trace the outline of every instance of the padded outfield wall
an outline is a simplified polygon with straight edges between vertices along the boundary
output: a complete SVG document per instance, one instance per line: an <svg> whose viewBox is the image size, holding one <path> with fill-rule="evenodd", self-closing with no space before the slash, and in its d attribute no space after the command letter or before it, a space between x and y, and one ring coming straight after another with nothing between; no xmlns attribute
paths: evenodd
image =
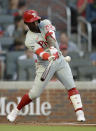
<svg viewBox="0 0 96 131"><path fill-rule="evenodd" d="M51 82L48 84L40 98L38 98L23 109L20 113L16 121L19 122L61 122L71 122L76 121L76 118L73 107L68 99L67 91L65 89L61 83L57 81L53 82ZM13 107L15 107L20 100L23 95L30 89L32 88L33 82L0 82L0 122L2 123L7 122L6 117L6 116L10 111ZM76 86L77 86L82 98L82 100L84 107L85 115L88 123L96 123L96 83L88 82L76 82Z"/></svg>

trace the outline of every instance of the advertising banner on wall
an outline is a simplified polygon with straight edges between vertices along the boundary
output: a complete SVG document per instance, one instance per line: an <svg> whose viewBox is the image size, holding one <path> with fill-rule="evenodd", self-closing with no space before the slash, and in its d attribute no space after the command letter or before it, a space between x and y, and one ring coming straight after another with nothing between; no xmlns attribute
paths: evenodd
<svg viewBox="0 0 96 131"><path fill-rule="evenodd" d="M25 106L23 110L20 111L19 115L22 116L26 116L27 115L32 116L36 115L35 116L45 115L43 116L49 116L51 113L51 104L47 101L41 103L40 101L40 97L38 98L37 98L35 102L31 102L29 105ZM12 101L8 101L7 97L0 97L0 116L6 116L7 113L8 115L11 111L13 107L14 109L20 101L21 99L21 97L16 97L17 102L14 102L14 100Z"/></svg>
<svg viewBox="0 0 96 131"><path fill-rule="evenodd" d="M56 123L56 122L60 123L61 122L76 122L76 115L74 111L74 109L68 98L68 93L62 86L59 82L55 83L49 83L49 84L41 95L40 97L33 101L22 109L19 114L19 115L16 120L16 121L21 122L37 122L37 121L41 123L48 122ZM11 110L17 106L21 99L24 94L28 93L29 89L33 88L32 87L32 82L0 82L0 123L4 123L8 122L6 118L6 117L10 112ZM96 84L94 84L86 82L82 82L80 83L76 83L78 84L77 87L79 87L78 89L81 95L83 106L84 111L86 115L88 122L92 122L95 123L96 121ZM87 99L86 97L87 95Z"/></svg>

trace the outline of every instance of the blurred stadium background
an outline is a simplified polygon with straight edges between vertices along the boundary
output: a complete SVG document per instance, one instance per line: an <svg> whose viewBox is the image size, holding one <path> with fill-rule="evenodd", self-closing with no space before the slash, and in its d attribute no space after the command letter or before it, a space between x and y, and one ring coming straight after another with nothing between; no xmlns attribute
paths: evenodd
<svg viewBox="0 0 96 131"><path fill-rule="evenodd" d="M0 79L3 80L33 80L35 76L36 75L32 75L29 70L32 69L31 72L35 73L34 59L35 58L30 55L30 53L26 53L25 48L24 42L27 29L24 24L23 21L22 17L24 10L28 9L32 9L37 10L40 15L43 19L50 19L55 26L56 28L56 32L57 40L60 46L60 48L64 55L70 55L72 58L70 65L72 69L73 75L75 80L91 80L95 81L96 77L96 41L95 34L94 36L96 29L96 14L94 15L91 13L95 13L96 9L89 14L89 8L91 4L92 6L92 0L88 0L86 3L87 0L72 0L74 1L66 0L47 0L49 1L37 0L0 0ZM20 60L18 57L22 55L28 55L27 58L23 57L22 56ZM34 65L30 67L30 62ZM29 67L28 69L27 71L27 67Z"/></svg>
<svg viewBox="0 0 96 131"><path fill-rule="evenodd" d="M22 17L24 10L31 9L36 10L43 19L50 19L56 28L56 35L58 43L62 52L64 56L69 55L72 59L70 63L69 63L71 67L74 79L77 83L78 88L80 91L84 105L85 113L89 122L96 123L96 35L95 37L96 31L96 0L0 0L0 81L1 79L0 86L0 104L1 102L0 109L0 122L6 122L6 113L10 112L12 107L16 106L15 102L19 101L18 99L32 86L32 82L35 77L35 64L36 56L31 52L25 48L24 41L28 28L24 25ZM31 108L32 104L28 108L29 114L26 118L24 117L20 117L19 122L23 119L23 122L32 120L46 122L50 122L51 119L53 123L54 122L73 121L75 120L74 112L70 105L68 105L67 94L60 84L54 76L49 85L47 89L41 96L41 101L37 99L37 104L43 102L43 106L36 108L37 116L32 112ZM46 113L45 109L49 109L49 117ZM25 116L28 112L26 106L25 112ZM70 107L70 110L67 108ZM24 115L21 113L22 116ZM58 99L58 101L55 100Z"/></svg>

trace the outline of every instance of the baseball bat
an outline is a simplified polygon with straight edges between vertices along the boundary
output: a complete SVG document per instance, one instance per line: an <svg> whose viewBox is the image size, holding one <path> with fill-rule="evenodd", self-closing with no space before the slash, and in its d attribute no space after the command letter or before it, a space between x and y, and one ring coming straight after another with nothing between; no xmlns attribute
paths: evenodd
<svg viewBox="0 0 96 131"><path fill-rule="evenodd" d="M45 69L45 70L42 75L41 77L41 81L44 81L46 78L48 74L50 69L53 62L53 60L51 60L49 64Z"/></svg>

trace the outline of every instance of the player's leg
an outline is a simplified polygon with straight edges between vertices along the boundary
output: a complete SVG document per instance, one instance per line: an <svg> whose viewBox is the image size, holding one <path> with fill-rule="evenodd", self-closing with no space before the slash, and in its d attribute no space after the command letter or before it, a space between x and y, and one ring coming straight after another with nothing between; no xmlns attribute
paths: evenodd
<svg viewBox="0 0 96 131"><path fill-rule="evenodd" d="M48 75L45 80L46 81L42 81L40 80L41 76L45 69L44 67L41 67L37 70L36 75L36 76L33 87L32 88L29 92L30 93L25 94L22 98L20 102L17 107L18 108L13 109L11 113L7 116L7 119L12 122L15 120L19 112L24 106L28 104L34 99L35 99L40 96L44 89L47 84L52 77L55 71L53 67L53 70L51 67L52 70L49 71Z"/></svg>
<svg viewBox="0 0 96 131"><path fill-rule="evenodd" d="M63 68L56 72L56 75L59 80L65 87L68 91L68 95L70 100L71 100L71 104L72 103L76 113L77 119L77 121L85 121L85 119L82 107L82 103L80 95L77 89L76 88L73 78L71 71L71 70L68 63L66 63L64 67L65 68Z"/></svg>
<svg viewBox="0 0 96 131"><path fill-rule="evenodd" d="M37 73L34 83L33 87L29 92L29 98L32 99L39 97L48 83L53 76L55 72L54 68L52 67L48 73L48 74L45 80L43 81L41 81L41 76L45 69L41 71L40 67L39 70L38 69Z"/></svg>

